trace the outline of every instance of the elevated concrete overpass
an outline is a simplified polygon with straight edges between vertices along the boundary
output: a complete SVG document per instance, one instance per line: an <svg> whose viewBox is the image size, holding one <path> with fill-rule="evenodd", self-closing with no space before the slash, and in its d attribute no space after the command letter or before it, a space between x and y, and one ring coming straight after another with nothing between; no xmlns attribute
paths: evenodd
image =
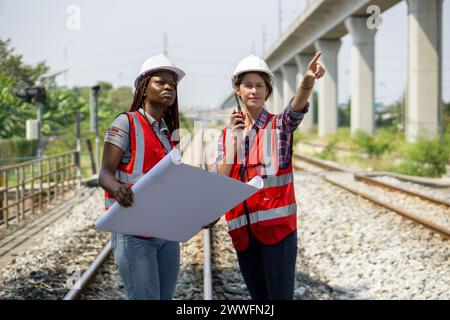
<svg viewBox="0 0 450 320"><path fill-rule="evenodd" d="M280 112L293 95L315 51L322 50L321 62L325 65L328 74L320 81L318 106L312 106L318 108L318 131L321 136L334 132L337 128L338 55L342 37L349 33L352 37L351 74L351 127L352 133L359 129L374 134L374 40L377 29L369 25L374 22L374 12L367 9L376 5L381 14L403 0L312 0L310 4L295 20L267 52L264 57L274 73L273 85L274 92L267 106L271 112ZM435 136L442 125L441 61L442 43L442 0L406 0L408 8L408 37L406 105L406 136L408 141L415 141L419 135ZM232 92L222 104L221 108L236 107ZM312 116L308 115L301 126L308 131L312 125Z"/></svg>

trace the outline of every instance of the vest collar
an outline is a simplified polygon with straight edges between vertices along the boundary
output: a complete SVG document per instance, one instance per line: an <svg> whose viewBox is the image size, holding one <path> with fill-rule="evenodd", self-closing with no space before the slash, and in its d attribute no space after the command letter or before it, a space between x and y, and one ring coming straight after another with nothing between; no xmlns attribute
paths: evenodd
<svg viewBox="0 0 450 320"><path fill-rule="evenodd" d="M168 134L169 132L169 130L163 119L162 118L159 122L155 119L148 113L142 108L139 108L138 112L139 111L144 117L148 117L147 118L154 129L160 132L167 131Z"/></svg>

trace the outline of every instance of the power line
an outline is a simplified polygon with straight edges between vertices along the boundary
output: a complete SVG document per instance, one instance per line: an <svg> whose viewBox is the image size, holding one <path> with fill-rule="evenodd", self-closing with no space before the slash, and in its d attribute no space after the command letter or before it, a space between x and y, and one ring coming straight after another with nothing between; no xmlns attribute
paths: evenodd
<svg viewBox="0 0 450 320"><path fill-rule="evenodd" d="M138 66L141 62L142 61L138 61L138 62L122 64L112 65L99 66L91 67L73 68L73 71L76 72L82 70L82 71L86 70L107 69L115 69L119 67L129 67L133 66L134 67ZM187 72L187 76L198 76L212 78L224 78L228 76L228 74L211 74L193 73ZM125 78L130 78L133 76L125 76L127 77L122 77Z"/></svg>
<svg viewBox="0 0 450 320"><path fill-rule="evenodd" d="M227 63L232 64L237 62L235 60L231 61L226 61L222 62L218 61L199 60L195 60L180 58L174 58L174 61L177 62L185 62L197 64L206 64L213 65L224 66L225 67Z"/></svg>
<svg viewBox="0 0 450 320"><path fill-rule="evenodd" d="M281 36L282 30L282 0L278 0L278 18L279 22L278 20L279 32L279 36Z"/></svg>
<svg viewBox="0 0 450 320"><path fill-rule="evenodd" d="M209 74L197 73L187 73L186 76L202 77L213 78L217 78L226 79L228 77L232 78L231 77L231 73L226 75Z"/></svg>
<svg viewBox="0 0 450 320"><path fill-rule="evenodd" d="M131 66L138 67L142 62L140 59L139 61L121 64L106 65L100 66L91 66L83 67L85 66L79 67L72 67L71 70L86 70L105 69L111 69L119 67L127 67Z"/></svg>
<svg viewBox="0 0 450 320"><path fill-rule="evenodd" d="M167 33L164 33L164 55L168 57L168 44Z"/></svg>
<svg viewBox="0 0 450 320"><path fill-rule="evenodd" d="M97 66L90 66L72 67L72 70L82 70L99 69L112 68L121 67L136 66L141 64L143 62L140 60L138 61L130 62L118 64L114 64ZM236 62L234 61L228 61L224 62L216 61L194 60L190 59L185 59L181 58L179 59L175 57L176 58L172 58L177 62L184 62L196 64L210 65L214 65L224 67L229 67L231 66L226 64L231 64Z"/></svg>
<svg viewBox="0 0 450 320"><path fill-rule="evenodd" d="M267 34L266 36L265 26L263 26L262 29L262 54L263 56L266 50L266 40Z"/></svg>
<svg viewBox="0 0 450 320"><path fill-rule="evenodd" d="M92 58L99 57L107 55L111 55L125 53L129 53L134 52L151 49L160 48L160 46L158 45L153 45L155 46L150 46L138 48L114 51L104 52L89 55L81 56L76 56L72 58L70 58L71 62L73 60L80 60L88 58ZM49 60L46 61L50 62L55 62L64 61L64 59L53 59Z"/></svg>
<svg viewBox="0 0 450 320"><path fill-rule="evenodd" d="M68 52L66 44L64 47L64 58L63 58L64 60L65 68L69 67L68 66ZM67 87L68 84L68 76L66 71L64 74L64 82Z"/></svg>
<svg viewBox="0 0 450 320"><path fill-rule="evenodd" d="M189 50L194 51L202 51L206 53L210 52L226 54L242 54L242 52L235 51L231 51L220 49L215 50L210 48L206 48L192 47L181 45L173 45L172 43L171 47L173 48L177 48Z"/></svg>

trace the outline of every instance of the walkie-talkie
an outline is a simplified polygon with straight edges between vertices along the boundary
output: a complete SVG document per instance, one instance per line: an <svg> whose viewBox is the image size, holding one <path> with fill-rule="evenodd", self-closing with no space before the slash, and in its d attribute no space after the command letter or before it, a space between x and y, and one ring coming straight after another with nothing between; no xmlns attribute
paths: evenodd
<svg viewBox="0 0 450 320"><path fill-rule="evenodd" d="M242 128L235 133L234 134L234 142L235 146L238 146L242 140L243 136ZM235 97L237 105L237 113L239 113L242 117L243 115L243 111L242 113L240 102L238 97L236 93L235 96ZM243 121L244 120L240 120L238 124L244 124Z"/></svg>
<svg viewBox="0 0 450 320"><path fill-rule="evenodd" d="M243 116L243 111L242 113L240 102L238 97L236 93L235 96L235 97L237 105L237 110L238 110L237 112Z"/></svg>
<svg viewBox="0 0 450 320"><path fill-rule="evenodd" d="M237 95L236 93L235 96L235 97L237 105L238 112L241 112L241 107L238 96Z"/></svg>

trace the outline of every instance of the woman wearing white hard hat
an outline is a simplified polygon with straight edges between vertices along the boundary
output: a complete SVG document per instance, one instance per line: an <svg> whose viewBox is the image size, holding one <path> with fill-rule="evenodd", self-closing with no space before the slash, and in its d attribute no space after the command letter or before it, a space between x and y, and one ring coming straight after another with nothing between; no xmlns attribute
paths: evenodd
<svg viewBox="0 0 450 320"><path fill-rule="evenodd" d="M105 139L102 163L98 181L100 186L105 190L105 206L106 210L116 201L123 207L133 206L134 198L131 188L141 177L161 160L174 146L170 135L179 128L177 93L177 84L184 77L185 73L177 67L163 54L147 59L142 66L141 71L134 84L135 88L134 98L129 112L120 114L108 128ZM179 268L180 249L179 243L165 240L117 233L112 233L111 245L115 261L122 278L129 299L172 299L177 279Z"/></svg>
<svg viewBox="0 0 450 320"><path fill-rule="evenodd" d="M239 62L232 76L232 81L239 108L231 115L229 127L223 130L218 143L218 156L216 162L216 172L246 183L256 176L262 176L265 186L254 195L225 214L230 236L237 253L239 265L252 299L292 299L294 291L296 257L297 257L297 221L292 164L292 143L293 133L297 128L309 108L308 98L316 80L324 75L325 69L317 62L320 56L319 51L309 64L308 69L296 91L295 95L280 114L271 114L263 107L272 92L271 80L273 76L265 61L258 57L252 55ZM244 139L238 139L243 133Z"/></svg>

